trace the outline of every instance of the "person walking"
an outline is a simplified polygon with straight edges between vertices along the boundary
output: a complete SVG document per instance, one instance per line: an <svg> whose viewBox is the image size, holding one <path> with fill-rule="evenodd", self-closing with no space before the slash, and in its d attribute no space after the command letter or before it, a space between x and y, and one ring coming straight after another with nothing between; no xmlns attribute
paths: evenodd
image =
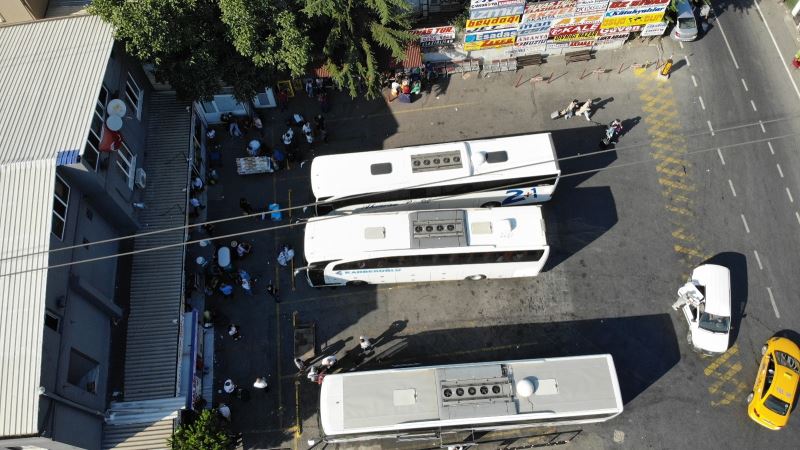
<svg viewBox="0 0 800 450"><path fill-rule="evenodd" d="M266 289L266 292L273 298L276 303L280 303L278 288L274 286L272 280L270 280L268 285Z"/></svg>
<svg viewBox="0 0 800 450"><path fill-rule="evenodd" d="M321 364L324 368L329 369L330 369L336 364L337 360L336 356L332 355L329 355L322 359Z"/></svg>
<svg viewBox="0 0 800 450"><path fill-rule="evenodd" d="M579 105L578 100L574 98L568 105L562 113L564 116L565 120L568 119L572 118L575 114L576 109L578 109Z"/></svg>
<svg viewBox="0 0 800 450"><path fill-rule="evenodd" d="M252 296L253 295L252 288L252 282L249 273L242 269L239 269L238 274L240 282L240 285L245 292L245 294Z"/></svg>
<svg viewBox="0 0 800 450"><path fill-rule="evenodd" d="M232 286L228 283L224 282L220 284L219 289L222 294L224 298L232 298L233 296L233 286Z"/></svg>
<svg viewBox="0 0 800 450"><path fill-rule="evenodd" d="M285 268L293 258L295 254L293 249L288 245L284 245L282 249L277 258L277 263Z"/></svg>
<svg viewBox="0 0 800 450"><path fill-rule="evenodd" d="M265 377L257 377L254 383L253 382L253 387L257 389L262 390L262 392L266 393L268 389L268 382L267 382Z"/></svg>
<svg viewBox="0 0 800 450"><path fill-rule="evenodd" d="M590 121L590 116L592 112L591 110L592 108L592 101L591 99L587 99L587 100L578 110L576 114L579 116L584 115L587 121Z"/></svg>
<svg viewBox="0 0 800 450"><path fill-rule="evenodd" d="M305 371L308 366L301 358L297 357L295 358L294 359L294 363L300 372Z"/></svg>
<svg viewBox="0 0 800 450"><path fill-rule="evenodd" d="M324 118L322 114L318 114L314 119L316 128L318 131L321 140L326 143L328 142L328 138L327 133L325 126L325 122Z"/></svg>
<svg viewBox="0 0 800 450"><path fill-rule="evenodd" d="M239 326L231 323L228 329L228 335L235 341L241 340L243 336L240 334L239 330Z"/></svg>
<svg viewBox="0 0 800 450"><path fill-rule="evenodd" d="M230 394L234 393L236 389L236 385L234 383L231 379L227 379L224 383L223 385L223 389L225 393Z"/></svg>
<svg viewBox="0 0 800 450"><path fill-rule="evenodd" d="M244 216L245 215L250 215L254 214L254 210L246 198L242 197L239 202L240 209L242 210Z"/></svg>
<svg viewBox="0 0 800 450"><path fill-rule="evenodd" d="M229 422L231 421L231 412L230 407L226 404L223 403L219 405L218 409L217 409L220 415Z"/></svg>
<svg viewBox="0 0 800 450"><path fill-rule="evenodd" d="M369 351L373 348L373 344L370 339L362 335L362 336L359 337L359 343L361 350L365 353Z"/></svg>

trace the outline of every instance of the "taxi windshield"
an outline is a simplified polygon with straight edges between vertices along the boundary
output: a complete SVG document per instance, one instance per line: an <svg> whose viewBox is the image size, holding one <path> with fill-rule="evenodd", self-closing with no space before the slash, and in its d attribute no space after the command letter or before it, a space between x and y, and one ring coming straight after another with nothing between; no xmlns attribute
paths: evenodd
<svg viewBox="0 0 800 450"><path fill-rule="evenodd" d="M789 408L789 403L783 401L772 395L770 395L765 401L764 405L769 409L774 412L784 417L788 412Z"/></svg>

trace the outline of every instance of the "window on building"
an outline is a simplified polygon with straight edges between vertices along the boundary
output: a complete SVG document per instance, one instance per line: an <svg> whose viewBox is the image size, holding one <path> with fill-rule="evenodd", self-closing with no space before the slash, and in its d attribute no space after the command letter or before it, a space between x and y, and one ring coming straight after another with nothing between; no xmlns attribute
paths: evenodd
<svg viewBox="0 0 800 450"><path fill-rule="evenodd" d="M67 382L88 392L92 393L96 393L97 387L97 383L99 372L99 363L78 351L73 348L70 351L70 357L67 378Z"/></svg>
<svg viewBox="0 0 800 450"><path fill-rule="evenodd" d="M99 149L103 126L106 116L106 106L108 102L108 91L105 86L101 86L100 92L97 99L88 137L83 156L83 161L85 165L96 172L100 153Z"/></svg>
<svg viewBox="0 0 800 450"><path fill-rule="evenodd" d="M143 97L143 92L131 74L128 73L125 91L125 100L131 112L135 112L137 119L141 120L141 112Z"/></svg>
<svg viewBox="0 0 800 450"><path fill-rule="evenodd" d="M63 239L68 208L70 188L60 176L56 175L54 193L53 212L51 232L60 239Z"/></svg>
<svg viewBox="0 0 800 450"><path fill-rule="evenodd" d="M135 169L135 157L125 142L123 141L117 152L116 165L125 178L130 189L133 189L133 180Z"/></svg>
<svg viewBox="0 0 800 450"><path fill-rule="evenodd" d="M45 325L49 328L59 333L60 327L60 320L59 316L49 311L45 311Z"/></svg>

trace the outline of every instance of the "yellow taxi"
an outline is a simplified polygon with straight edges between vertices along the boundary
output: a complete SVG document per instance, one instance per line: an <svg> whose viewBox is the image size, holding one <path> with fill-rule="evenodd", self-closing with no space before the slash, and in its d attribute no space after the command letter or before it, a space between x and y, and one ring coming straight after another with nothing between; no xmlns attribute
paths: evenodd
<svg viewBox="0 0 800 450"><path fill-rule="evenodd" d="M800 379L800 348L791 340L781 337L772 337L761 349L762 357L753 390L747 397L747 408L749 417L760 425L773 430L779 430L787 424Z"/></svg>

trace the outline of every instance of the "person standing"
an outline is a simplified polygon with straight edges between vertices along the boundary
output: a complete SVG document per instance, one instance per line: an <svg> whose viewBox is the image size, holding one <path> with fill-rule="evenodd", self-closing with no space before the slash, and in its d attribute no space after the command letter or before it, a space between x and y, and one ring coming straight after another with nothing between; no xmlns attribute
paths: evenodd
<svg viewBox="0 0 800 450"><path fill-rule="evenodd" d="M251 215L255 212L251 205L249 203L246 198L242 197L243 198L240 198L239 206L243 213L243 215Z"/></svg>
<svg viewBox="0 0 800 450"><path fill-rule="evenodd" d="M362 336L359 337L359 343L361 350L365 353L369 351L373 348L373 344L370 339L362 335Z"/></svg>
<svg viewBox="0 0 800 450"><path fill-rule="evenodd" d="M321 365L327 369L331 369L335 364L337 360L336 356L332 355L329 355L322 359L321 364Z"/></svg>
<svg viewBox="0 0 800 450"><path fill-rule="evenodd" d="M590 121L590 116L592 112L591 110L592 108L592 101L591 99L587 99L587 100L580 108L577 112L577 116L584 115L587 121Z"/></svg>
<svg viewBox="0 0 800 450"><path fill-rule="evenodd" d="M573 99L566 108L563 113L565 120L568 119L572 118L575 114L575 112L578 107L578 99Z"/></svg>
<svg viewBox="0 0 800 450"><path fill-rule="evenodd" d="M278 104L281 112L286 111L288 107L288 102L289 98L286 89L281 89L278 94L277 99Z"/></svg>
<svg viewBox="0 0 800 450"><path fill-rule="evenodd" d="M240 285L245 292L245 294L252 296L253 295L252 288L251 278L248 272L242 269L240 269L238 273L240 281Z"/></svg>
<svg viewBox="0 0 800 450"><path fill-rule="evenodd" d="M262 392L266 393L268 389L268 382L267 382L265 377L257 377L253 385L254 388L262 390Z"/></svg>
<svg viewBox="0 0 800 450"><path fill-rule="evenodd" d="M222 294L223 294L224 298L232 298L233 296L233 286L232 286L228 283L224 282L220 284L219 289Z"/></svg>
<svg viewBox="0 0 800 450"><path fill-rule="evenodd" d="M228 329L228 335L235 341L236 341L240 340L243 336L240 334L238 326L234 324L230 324L230 325Z"/></svg>
<svg viewBox="0 0 800 450"><path fill-rule="evenodd" d="M318 382L319 378L319 371L317 367L315 366L311 366L310 370L308 371L307 378L312 382Z"/></svg>
<svg viewBox="0 0 800 450"><path fill-rule="evenodd" d="M328 138L327 133L325 126L325 122L324 118L322 114L318 114L314 119L316 128L318 131L321 140L326 143L328 142Z"/></svg>
<svg viewBox="0 0 800 450"><path fill-rule="evenodd" d="M297 357L295 358L294 359L294 363L300 372L304 371L308 366L307 365L301 358Z"/></svg>
<svg viewBox="0 0 800 450"><path fill-rule="evenodd" d="M236 385L234 383L231 379L227 379L224 383L223 385L223 389L225 393L230 394L234 393L236 389Z"/></svg>

